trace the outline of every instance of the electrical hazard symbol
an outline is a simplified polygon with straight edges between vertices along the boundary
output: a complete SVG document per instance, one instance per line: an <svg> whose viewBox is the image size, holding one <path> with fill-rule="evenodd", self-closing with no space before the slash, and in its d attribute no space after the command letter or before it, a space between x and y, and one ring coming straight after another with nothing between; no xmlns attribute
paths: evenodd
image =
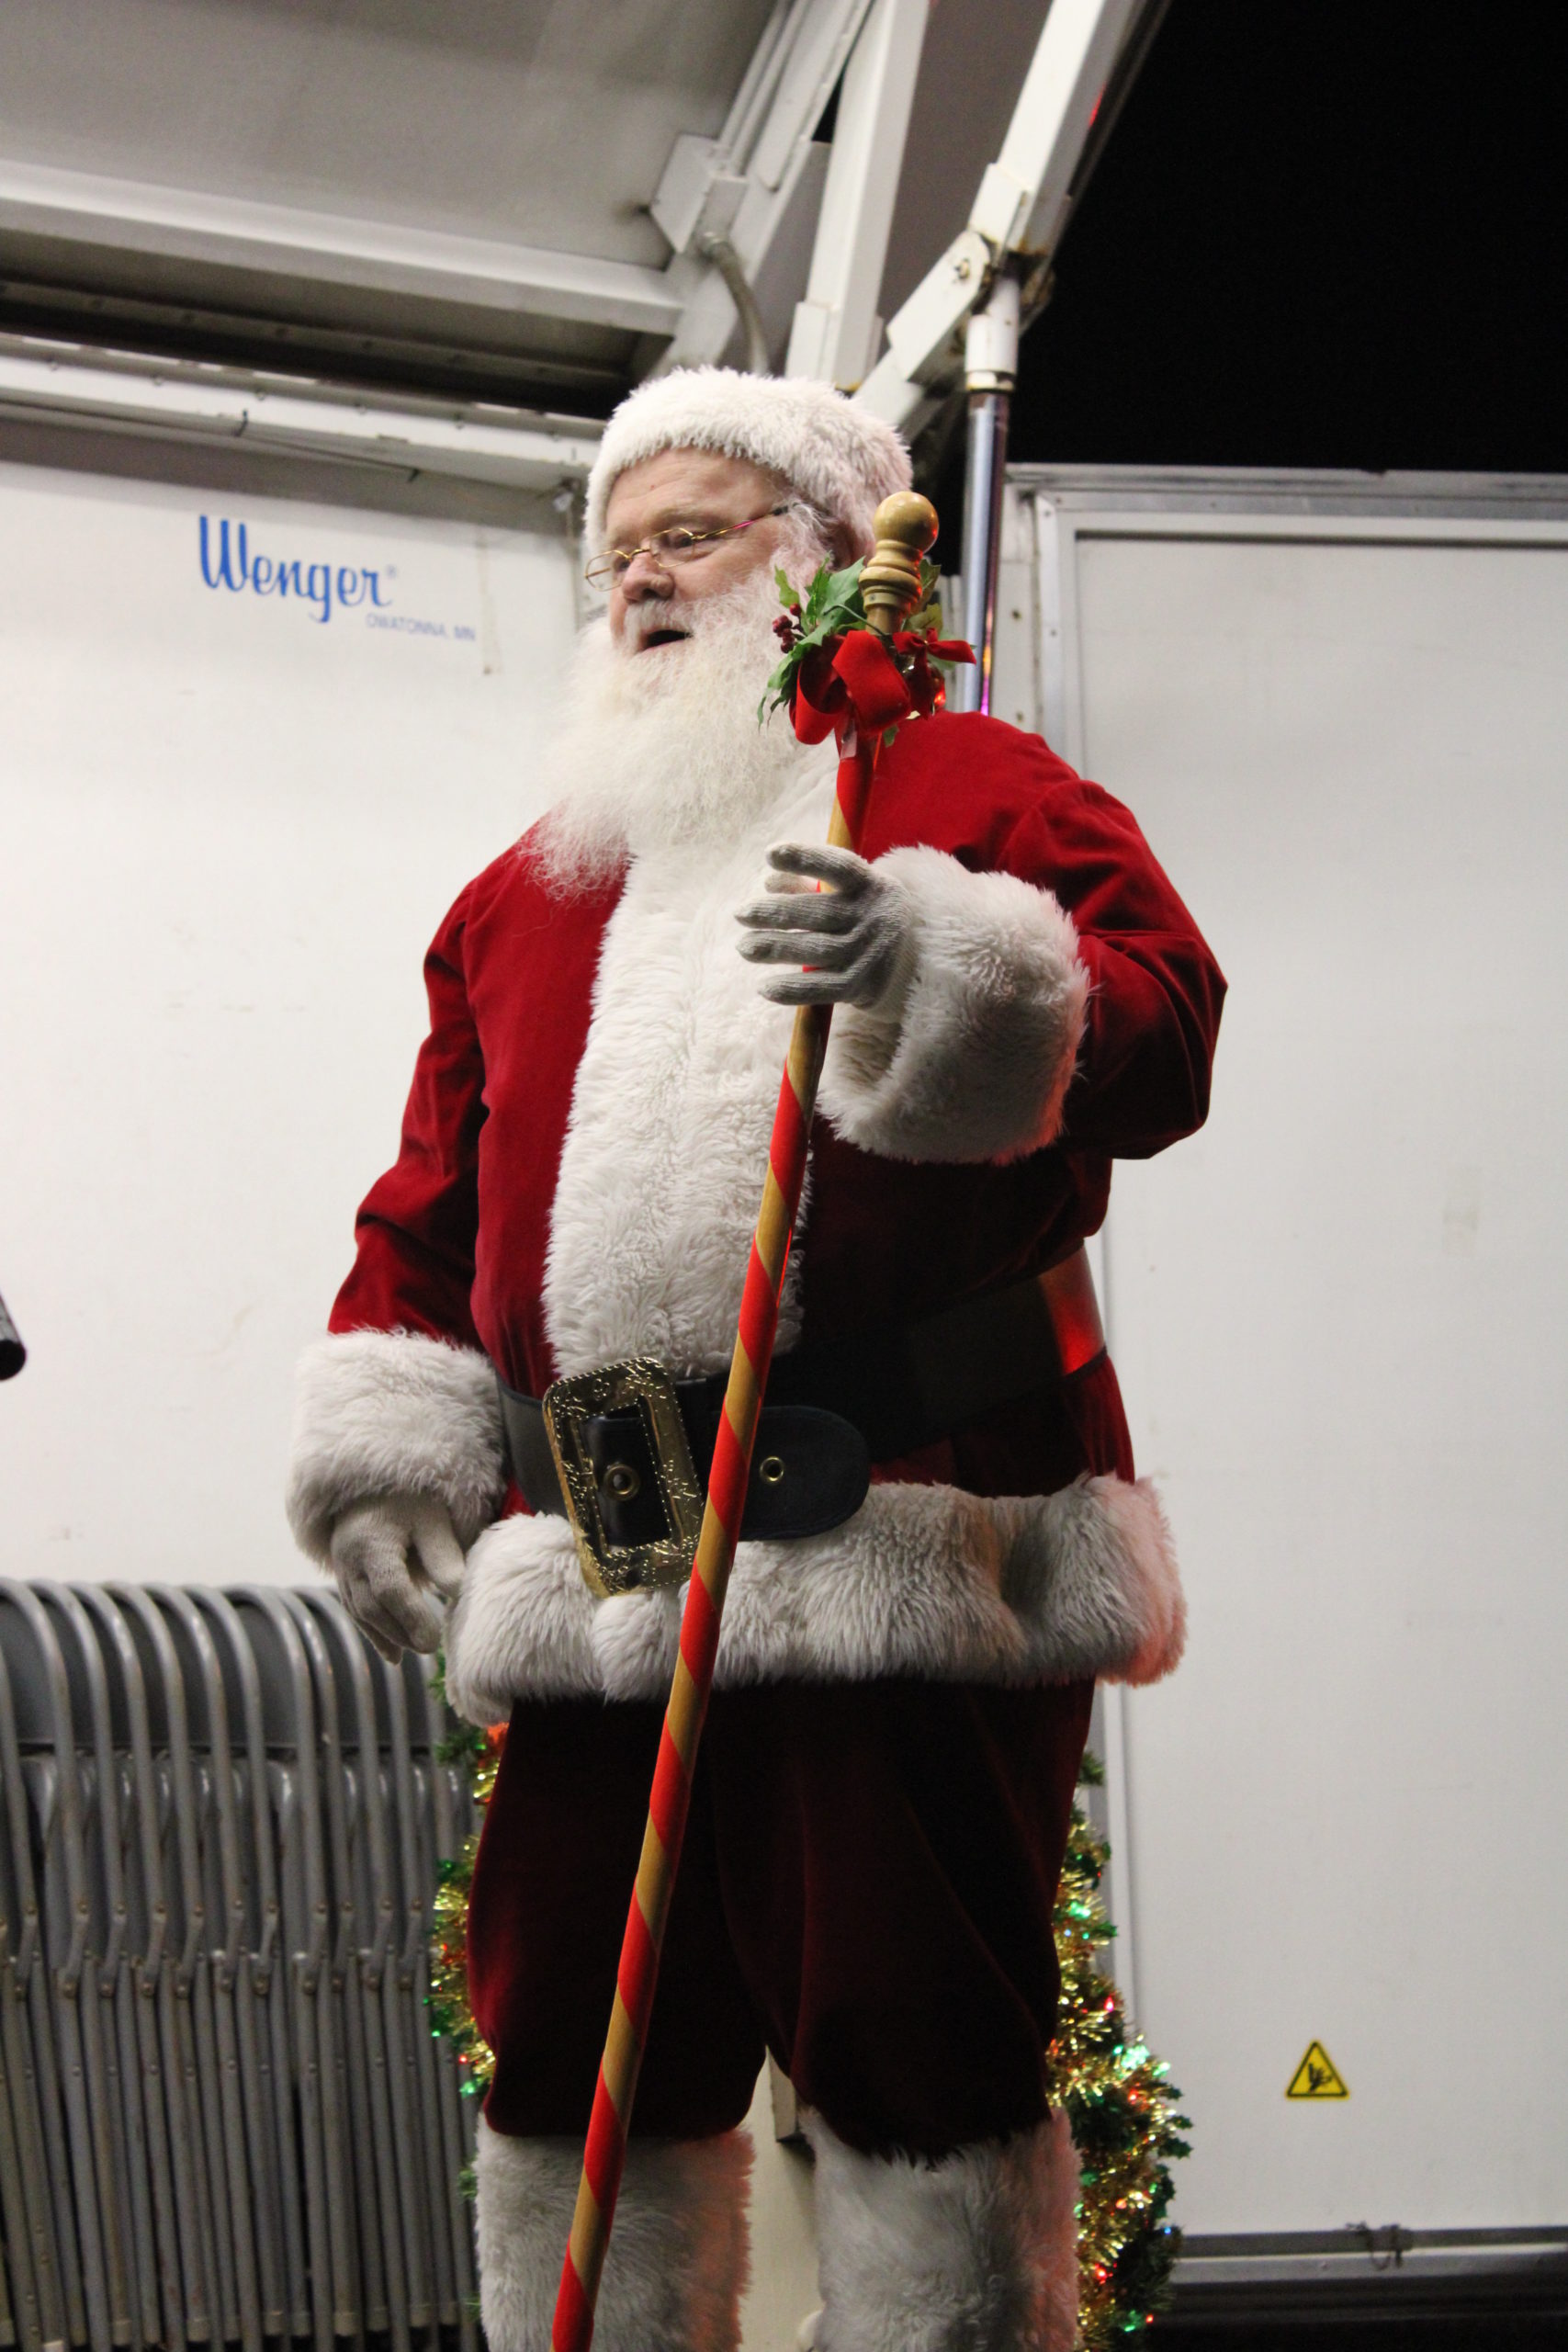
<svg viewBox="0 0 1568 2352"><path fill-rule="evenodd" d="M1348 2089L1320 2041L1313 2040L1287 2088L1286 2097L1291 2099L1343 2099L1349 2096Z"/></svg>

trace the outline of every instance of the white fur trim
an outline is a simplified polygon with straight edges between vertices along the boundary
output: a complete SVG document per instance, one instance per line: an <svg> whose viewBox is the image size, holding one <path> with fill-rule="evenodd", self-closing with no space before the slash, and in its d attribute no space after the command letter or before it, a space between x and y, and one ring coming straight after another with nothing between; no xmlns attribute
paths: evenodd
<svg viewBox="0 0 1568 2352"><path fill-rule="evenodd" d="M817 2116L807 2120L815 2154L819 2275L823 2303L814 2335L818 2352L1072 2352L1077 2324L1077 2207L1079 2166L1064 2112L1057 2110L1035 2130L962 2148L937 2163L869 2156L846 2147Z"/></svg>
<svg viewBox="0 0 1568 2352"><path fill-rule="evenodd" d="M896 1676L1018 1686L1094 1678L1149 1682L1173 1668L1181 1652L1186 1615L1165 1516L1150 1486L1096 1476L1046 1498L978 1498L948 1486L874 1486L859 1513L829 1534L786 1543L739 1545L720 1634L715 1680L721 1689L779 1681L857 1681ZM471 1551L462 1594L447 1624L446 1684L454 1706L479 1724L503 1719L514 1698L594 1695L615 1701L663 1698L674 1666L683 1589L635 1592L595 1602L583 1581L570 1529L560 1519L518 1515L490 1527Z"/></svg>
<svg viewBox="0 0 1568 2352"><path fill-rule="evenodd" d="M349 1507L375 1496L393 1493L431 1495L447 1506L459 1542L467 1548L501 1505L505 1484L499 1405L492 1370L482 1352L409 1332L360 1331L328 1335L307 1349L299 1364L288 1505L290 1525L302 1550L324 1566L329 1560L333 1522Z"/></svg>
<svg viewBox="0 0 1568 2352"><path fill-rule="evenodd" d="M883 498L910 486L911 469L908 448L893 427L821 381L806 378L774 379L708 367L672 372L642 384L616 409L605 428L587 486L586 537L592 550L604 547L606 508L614 483L622 472L665 449L689 447L744 459L777 474L823 515L843 526L866 553L873 543L872 516Z"/></svg>
<svg viewBox="0 0 1568 2352"><path fill-rule="evenodd" d="M739 2308L748 2276L747 2191L753 2148L748 2133L738 2132L701 2142L631 2140L597 2305L594 2337L597 2352L733 2352L739 2341ZM482 2324L491 2352L549 2352L551 2323L582 2161L581 2140L510 2138L496 2132L479 2118L476 2155L478 2192L477 2229Z"/></svg>
<svg viewBox="0 0 1568 2352"><path fill-rule="evenodd" d="M739 956L736 909L760 889L768 843L780 837L815 839L825 834L833 788L833 769L817 762L722 854L705 859L681 846L637 857L607 927L596 978L589 1037L578 1069L554 1201L544 1292L546 1324L561 1372L569 1375L633 1355L653 1356L682 1377L720 1370L729 1360L793 1015L760 995L756 971ZM780 1347L793 1345L799 1330L799 1266L791 1264L781 1309Z"/></svg>
<svg viewBox="0 0 1568 2352"><path fill-rule="evenodd" d="M1008 874L974 874L944 852L917 846L891 851L876 867L906 890L913 910L911 979L893 1010L842 1008L834 1019L820 1095L821 1106L839 1134L862 1149L893 1159L953 1162L1006 1160L1034 1151L1055 1137L1082 1036L1089 988L1074 923L1051 893Z"/></svg>

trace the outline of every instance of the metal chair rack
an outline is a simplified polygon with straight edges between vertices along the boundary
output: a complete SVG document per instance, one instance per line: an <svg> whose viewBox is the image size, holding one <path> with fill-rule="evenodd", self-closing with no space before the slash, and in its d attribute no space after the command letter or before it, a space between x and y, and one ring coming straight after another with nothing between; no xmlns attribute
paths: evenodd
<svg viewBox="0 0 1568 2352"><path fill-rule="evenodd" d="M478 2352L471 2222L461 2177L472 2156L475 2121L451 2049L429 2027L427 1938L439 1868L474 1827L466 1776L438 1753L449 1726L426 1659L387 1668L325 1590L0 1583L0 2344L25 2352L137 2352L309 2339L319 2352L347 2341Z"/></svg>

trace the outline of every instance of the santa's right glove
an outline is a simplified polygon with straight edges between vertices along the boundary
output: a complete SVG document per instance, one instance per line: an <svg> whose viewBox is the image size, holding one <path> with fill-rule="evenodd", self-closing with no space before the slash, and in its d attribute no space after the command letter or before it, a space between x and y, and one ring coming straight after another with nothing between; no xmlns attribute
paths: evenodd
<svg viewBox="0 0 1568 2352"><path fill-rule="evenodd" d="M896 1019L909 981L914 951L914 910L908 890L884 869L840 847L780 842L768 851L767 897L740 908L736 918L746 929L739 952L753 964L796 964L808 968L793 975L763 979L760 993L782 1004L843 1004L881 1010Z"/></svg>
<svg viewBox="0 0 1568 2352"><path fill-rule="evenodd" d="M354 1620L388 1664L397 1665L405 1647L423 1653L435 1652L443 1637L444 1604L457 1599L466 1564L446 1506L426 1495L394 1494L375 1498L351 1507L334 1521L331 1538L331 1562L343 1602Z"/></svg>

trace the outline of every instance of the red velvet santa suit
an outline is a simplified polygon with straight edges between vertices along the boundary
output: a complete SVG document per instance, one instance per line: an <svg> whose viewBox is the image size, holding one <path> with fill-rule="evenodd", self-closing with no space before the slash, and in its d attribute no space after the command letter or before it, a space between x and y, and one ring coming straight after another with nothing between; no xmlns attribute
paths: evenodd
<svg viewBox="0 0 1568 2352"><path fill-rule="evenodd" d="M470 1562L448 1634L448 1690L480 1722L516 1714L476 1883L472 1961L479 2010L501 2059L490 2118L498 2133L573 2134L584 2122L682 1597L667 1589L592 1600L563 1521L530 1517L507 1489L491 1364L518 1390L637 1353L687 1375L727 1363L790 1015L761 997L733 923L772 840L824 838L832 760L820 754L750 831L713 850L646 855L607 888L564 890L528 842L495 861L457 899L427 959L431 1012L396 1162L361 1208L356 1260L304 1382L292 1507L300 1540L322 1557L336 1514L369 1493L422 1490L446 1501ZM740 1547L724 1623L704 1770L634 2129L689 2140L738 2121L766 2037L846 2149L943 2151L1030 2129L1043 2114L1039 2062L1055 1995L1049 1910L1093 1678L1152 1679L1179 1654L1181 1599L1157 1504L1134 1482L1115 1373L1107 1360L902 1462L882 1463L863 1510L825 1537ZM1128 812L1028 736L980 717L906 725L880 765L863 850L906 883L917 915L914 978L896 1015L841 1009L835 1021L778 1345L919 1316L1060 1260L1103 1218L1112 1157L1149 1155L1201 1123L1224 980Z"/></svg>

